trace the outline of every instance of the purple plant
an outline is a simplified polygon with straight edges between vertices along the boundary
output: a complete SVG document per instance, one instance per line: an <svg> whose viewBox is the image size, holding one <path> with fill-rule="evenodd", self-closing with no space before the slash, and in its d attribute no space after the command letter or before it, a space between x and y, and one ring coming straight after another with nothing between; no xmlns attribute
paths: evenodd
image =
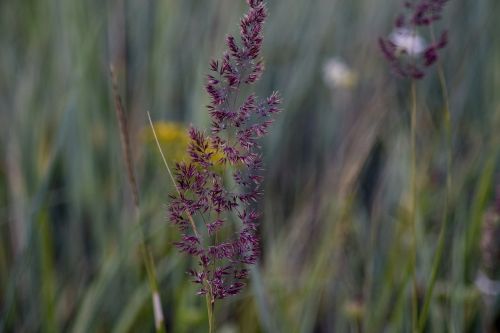
<svg viewBox="0 0 500 333"><path fill-rule="evenodd" d="M220 60L212 60L210 64L211 74L207 76L206 90L212 102L207 106L212 120L211 135L192 127L189 131L190 140L188 161L176 164L175 177L178 191L172 198L169 208L169 220L180 229L183 238L174 244L179 250L197 258L198 268L189 271L194 283L201 285L198 294L208 296L213 307L214 301L239 293L245 285L248 273L245 265L255 264L260 254L259 239L257 232L259 213L252 207L262 194L261 183L262 161L258 139L266 134L275 114L279 112L280 96L275 92L265 99L260 99L253 94L239 101L239 94L243 87L254 84L261 76L264 68L262 60L259 56L263 39L262 32L264 21L267 15L265 4L260 0L247 0L249 9L240 22L240 43L232 36L226 37L227 50Z"/></svg>
<svg viewBox="0 0 500 333"><path fill-rule="evenodd" d="M438 52L448 44L448 35L446 30L442 32L437 40L427 45L418 33L423 27L430 26L436 21L440 20L443 9L448 0L419 0L415 1L405 1L404 6L405 12L397 17L394 23L394 32L387 38L379 38L379 45L382 52L396 74L403 77L409 77L415 79L422 79L425 75L425 69L434 64L438 59Z"/></svg>

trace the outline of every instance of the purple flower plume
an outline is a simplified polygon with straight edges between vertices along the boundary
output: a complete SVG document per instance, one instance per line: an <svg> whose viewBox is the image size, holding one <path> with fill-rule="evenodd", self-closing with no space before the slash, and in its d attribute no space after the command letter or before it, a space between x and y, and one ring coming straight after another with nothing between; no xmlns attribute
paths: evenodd
<svg viewBox="0 0 500 333"><path fill-rule="evenodd" d="M422 79L425 75L425 70L432 65L438 60L439 51L447 45L448 41L448 34L445 30L439 35L437 40L425 46L423 40L418 33L421 28L432 25L436 21L441 19L443 9L448 0L417 0L415 1L405 1L404 6L405 12L397 17L394 24L394 32L387 38L379 38L378 42L382 53L391 66L394 72L402 77L409 77L415 79Z"/></svg>
<svg viewBox="0 0 500 333"><path fill-rule="evenodd" d="M264 67L260 54L263 38L263 24L267 16L266 7L262 0L246 0L250 8L240 21L240 41L233 36L226 37L227 50L219 60L211 60L205 88L211 100L207 107L212 121L210 135L193 127L189 130L190 142L188 149L189 160L176 164L175 175L178 191L172 198L169 208L169 219L182 233L181 239L174 244L179 250L197 258L198 267L188 272L193 282L200 285L199 295L209 295L212 302L241 292L248 274L245 265L255 264L261 254L257 232L259 214L253 207L262 194L261 184L262 158L260 152L259 138L267 134L276 113L280 112L280 96L275 92L262 100L252 93L245 98L238 99L243 86L252 85L261 77Z"/></svg>

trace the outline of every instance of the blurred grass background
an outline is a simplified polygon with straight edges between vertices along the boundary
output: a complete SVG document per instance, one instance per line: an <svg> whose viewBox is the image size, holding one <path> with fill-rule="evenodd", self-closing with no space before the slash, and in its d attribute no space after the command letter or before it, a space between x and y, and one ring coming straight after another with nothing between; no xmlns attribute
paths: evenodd
<svg viewBox="0 0 500 333"><path fill-rule="evenodd" d="M167 224L166 208L172 188L157 151L148 136L146 109L155 120L209 128L203 84L209 60L222 53L225 33L238 33L237 23L245 9L244 1L224 0L103 1L9 0L0 2L0 332L143 332L155 329L145 273L138 254L139 232L131 217L133 208L122 160L108 68L113 62L129 116L145 233L156 261L167 328L170 332L206 332L206 308L185 273L192 262L171 248L179 234ZM263 96L278 88L284 98L284 111L263 144L265 152L265 196L260 205L264 215L261 226L263 256L260 265L252 271L250 286L243 295L221 302L215 311L220 332L409 332L411 327L411 227L408 222L409 174L409 83L392 76L377 47L377 38L389 33L401 1L267 0L270 13L265 29L264 56L267 68L257 90ZM483 332L485 298L473 284L481 264L479 243L485 213L491 208L499 181L500 117L500 3L496 0L469 1L453 0L447 5L441 25L450 31L450 42L441 58L449 88L453 130L453 190L445 250L426 328L427 332ZM435 69L418 86L418 200L417 204L418 284L422 299L427 286L438 236L445 195L446 152L443 135L442 109L444 105ZM323 64L332 57L341 58L357 74L357 84L342 88L328 86L323 79Z"/></svg>

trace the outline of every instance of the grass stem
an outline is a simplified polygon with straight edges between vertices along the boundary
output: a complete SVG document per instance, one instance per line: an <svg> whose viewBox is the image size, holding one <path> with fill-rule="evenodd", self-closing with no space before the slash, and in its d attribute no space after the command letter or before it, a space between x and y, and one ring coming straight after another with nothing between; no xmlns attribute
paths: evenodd
<svg viewBox="0 0 500 333"><path fill-rule="evenodd" d="M164 154L159 141L149 112L147 112L147 117L157 145L159 151L170 178L178 194L180 195L180 191L178 186L176 182L170 167ZM207 282L207 288L208 292L206 295L206 303L208 315L209 333L212 333L214 328L213 327L213 292L209 287ZM196 225L192 216L188 210L186 210L186 215L187 215L194 233L198 239L202 240L196 227Z"/></svg>
<svg viewBox="0 0 500 333"><path fill-rule="evenodd" d="M164 317L159 292L158 282L156 277L154 261L146 243L146 239L142 227L140 212L138 188L134 173L128 128L127 124L127 120L117 86L116 78L113 70L113 66L110 66L110 70L115 104L115 109L120 130L120 136L124 162L127 169L127 177L133 197L136 222L140 230L140 250L142 258L146 271L151 291L152 303L154 312L155 326L156 332L161 333L166 332L164 321Z"/></svg>
<svg viewBox="0 0 500 333"><path fill-rule="evenodd" d="M425 296L423 308L418 323L419 331L423 331L424 327L426 323L433 291L436 281L439 268L441 264L445 240L445 235L447 230L450 200L452 188L452 178L451 174L452 158L452 144L451 121L451 117L449 103L448 91L444 74L444 71L440 62L437 63L437 68L440 86L444 101L443 117L446 145L446 185L445 202L443 211L441 227L438 238L438 243L431 271L429 286ZM433 43L435 39L433 30L431 25L431 34Z"/></svg>
<svg viewBox="0 0 500 333"><path fill-rule="evenodd" d="M417 119L416 115L417 109L416 82L412 79L411 88L411 131L410 135L411 153L411 170L410 181L411 191L410 214L410 224L411 224L413 240L412 245L412 268L413 282L412 305L412 330L414 333L417 329L418 311L418 296L417 273L417 244L416 211L417 194L416 173L416 133Z"/></svg>
<svg viewBox="0 0 500 333"><path fill-rule="evenodd" d="M213 333L214 332L213 317L214 319L213 313L213 309L210 292L205 295L206 301L207 313L208 317L209 329L209 333Z"/></svg>

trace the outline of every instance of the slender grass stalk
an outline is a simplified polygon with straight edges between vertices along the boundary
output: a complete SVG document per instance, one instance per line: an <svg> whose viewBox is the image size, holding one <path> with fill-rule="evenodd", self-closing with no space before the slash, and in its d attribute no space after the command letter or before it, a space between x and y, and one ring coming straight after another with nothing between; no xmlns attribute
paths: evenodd
<svg viewBox="0 0 500 333"><path fill-rule="evenodd" d="M127 169L127 176L133 197L135 216L135 220L140 230L140 250L142 258L146 271L151 291L152 302L154 313L155 324L156 332L161 333L166 332L164 321L164 317L159 292L158 282L156 276L154 261L150 251L147 246L145 236L142 227L139 201L138 186L134 174L128 129L126 116L124 112L122 101L118 92L116 78L113 70L113 66L110 66L110 70L115 104L115 109L120 130L120 137L122 146L122 150L124 162Z"/></svg>
<svg viewBox="0 0 500 333"><path fill-rule="evenodd" d="M421 28L429 25L433 42L418 52L412 47L408 48L404 43L389 39L379 39L381 50L396 72L403 77L412 78L411 89L411 97L412 101L411 114L411 197L410 218L413 231L413 266L414 270L413 275L412 330L418 332L423 329L428 310L430 299L441 260L448 217L448 209L451 184L451 129L447 90L442 69L439 65L439 50L443 49L448 43L448 32L443 30L437 42L434 36L432 23L440 19L443 8L447 1L423 1L405 2L407 13L399 16L395 23L395 29L408 28L414 32L403 38L414 46L419 41L417 32ZM446 105L444 112L444 118L447 140L447 159L446 202L443 214L443 221L440 232L437 251L433 264L429 291L425 296L425 305L422 313L419 317L416 273L417 267L416 203L417 196L416 179L416 80L421 79L425 76L427 68L438 61L440 82ZM409 54L413 53L414 57L409 63L406 57L400 57L399 53L402 48Z"/></svg>
<svg viewBox="0 0 500 333"><path fill-rule="evenodd" d="M410 135L411 153L411 167L410 184L411 188L410 217L410 222L412 230L413 239L412 246L413 293L412 294L412 329L415 333L417 329L418 311L418 296L417 273L417 239L416 216L417 189L416 178L416 132L417 120L416 116L417 108L416 83L413 78L411 85L411 131Z"/></svg>
<svg viewBox="0 0 500 333"><path fill-rule="evenodd" d="M176 191L180 196L180 191L178 186L176 182L170 167L167 161L162 149L153 124L149 111L147 113L149 123L151 128L158 148L163 161L173 185L174 185ZM192 218L191 214L187 211L186 211L190 224L193 230L193 231L197 237L201 237L200 236L193 218Z"/></svg>
<svg viewBox="0 0 500 333"><path fill-rule="evenodd" d="M445 203L443 211L442 221L438 239L438 243L431 271L429 286L424 299L424 303L418 324L419 331L423 331L424 327L426 323L433 291L437 277L437 275L442 259L446 233L449 219L448 217L449 213L450 199L452 192L452 177L451 173L452 159L452 144L451 121L451 117L449 103L448 91L443 69L440 61L438 59L437 68L440 86L444 101L443 117L446 145L446 184ZM431 37L434 44L435 38L433 29L431 24L430 28L431 32Z"/></svg>
<svg viewBox="0 0 500 333"><path fill-rule="evenodd" d="M159 151L161 156L170 178L178 194L180 195L180 191L178 186L176 182L170 167L164 154L157 136L149 111L147 113L148 120ZM213 314L214 306L213 295L208 285L207 289L210 291L205 295L206 301L207 310L209 329L209 333L213 333ZM185 210L187 215L193 231L197 237L200 237L198 232L193 218L189 211Z"/></svg>
<svg viewBox="0 0 500 333"><path fill-rule="evenodd" d="M206 301L207 311L209 327L209 333L212 333L213 331L213 309L212 305L215 304L211 302L210 295L207 293L205 297Z"/></svg>

